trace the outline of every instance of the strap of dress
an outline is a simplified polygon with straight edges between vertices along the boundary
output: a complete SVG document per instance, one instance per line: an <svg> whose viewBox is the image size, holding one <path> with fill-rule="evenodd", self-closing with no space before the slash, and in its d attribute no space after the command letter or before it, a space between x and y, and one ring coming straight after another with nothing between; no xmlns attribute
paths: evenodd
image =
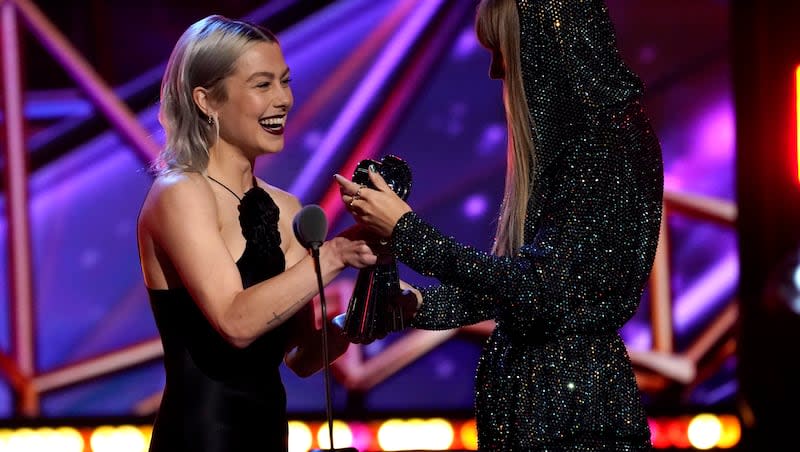
<svg viewBox="0 0 800 452"><path fill-rule="evenodd" d="M241 202L242 198L240 197L232 190L227 186L209 175L206 175L207 178L221 186L233 195L237 200ZM254 175L252 180L253 184L253 188L257 187L257 181Z"/></svg>

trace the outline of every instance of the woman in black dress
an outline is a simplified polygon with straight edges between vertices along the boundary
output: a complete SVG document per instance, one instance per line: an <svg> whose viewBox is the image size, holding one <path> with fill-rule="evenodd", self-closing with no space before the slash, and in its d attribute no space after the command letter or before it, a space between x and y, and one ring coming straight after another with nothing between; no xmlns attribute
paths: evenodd
<svg viewBox="0 0 800 452"><path fill-rule="evenodd" d="M276 37L261 27L212 15L190 26L173 49L162 83L159 119L166 132L166 144L155 166L156 177L144 203L138 221L138 240L142 271L165 352L166 388L153 430L150 450L206 452L277 451L287 450L286 398L278 367L283 360L298 375L308 376L322 367L321 332L315 328L312 306L308 303L318 291L312 258L292 234L292 219L301 208L297 198L253 176L255 158L284 148L284 129L293 98L289 83L289 71ZM362 267L375 264L375 256L365 243L337 236L320 247L320 259L323 281L327 284L346 266ZM331 334L329 355L335 360L348 346L341 334Z"/></svg>
<svg viewBox="0 0 800 452"><path fill-rule="evenodd" d="M628 355L618 332L637 310L656 250L662 211L663 169L660 146L640 101L644 87L618 55L613 27L603 0L483 0L478 9L476 29L480 42L492 52L491 76L502 80L509 135L506 186L492 254L482 252L441 234L392 192L377 172L370 175L375 188L359 187L338 175L343 200L358 222L386 239L396 257L418 272L438 278L442 285L415 289L420 304L412 325L422 329L448 329L494 318L497 324L481 355L476 382L476 408L480 450L525 451L637 451L650 449L649 429Z"/></svg>

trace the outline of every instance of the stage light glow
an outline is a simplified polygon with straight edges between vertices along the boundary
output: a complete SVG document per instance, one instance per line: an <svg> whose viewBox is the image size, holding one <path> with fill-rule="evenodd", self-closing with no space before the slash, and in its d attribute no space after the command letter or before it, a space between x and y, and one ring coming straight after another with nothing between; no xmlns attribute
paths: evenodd
<svg viewBox="0 0 800 452"><path fill-rule="evenodd" d="M681 448L683 449L692 447L687 434L689 420L685 416L680 417L671 419L664 423L665 431L666 434L672 447Z"/></svg>
<svg viewBox="0 0 800 452"><path fill-rule="evenodd" d="M460 438L464 448L468 449L477 450L478 443L477 438L476 422L473 420L465 422L461 427L460 432Z"/></svg>
<svg viewBox="0 0 800 452"><path fill-rule="evenodd" d="M397 450L405 448L401 446L404 442L403 431L404 422L398 419L389 419L382 424L378 429L377 436L379 446L385 450Z"/></svg>
<svg viewBox="0 0 800 452"><path fill-rule="evenodd" d="M475 419L409 418L365 423L334 421L334 442L337 447L353 447L360 450L477 450L477 435ZM60 426L29 428L0 429L0 452L107 452L146 452L152 433L152 426L104 425L95 428ZM654 450L669 448L696 450L713 448L728 449L737 446L741 439L741 423L734 414L704 414L694 417L684 416L665 418L648 418ZM289 426L288 452L307 452L313 448L328 449L327 422L307 422L291 420Z"/></svg>
<svg viewBox="0 0 800 452"><path fill-rule="evenodd" d="M102 426L95 429L90 438L91 452L145 452L148 447L145 437L141 430L133 426L125 425L116 427L110 426Z"/></svg>
<svg viewBox="0 0 800 452"><path fill-rule="evenodd" d="M792 276L792 280L796 290L800 291L800 266L796 267Z"/></svg>
<svg viewBox="0 0 800 452"><path fill-rule="evenodd" d="M4 452L84 452L84 443L83 438L77 430L65 427L57 429L46 427L36 429L24 428L14 431L3 431L0 435L0 449Z"/></svg>
<svg viewBox="0 0 800 452"><path fill-rule="evenodd" d="M37 435L31 428L21 428L11 433L6 443L6 447L2 450L10 452L19 452L37 450L38 446L36 443L37 441Z"/></svg>
<svg viewBox="0 0 800 452"><path fill-rule="evenodd" d="M312 447L313 437L311 430L305 423L298 421L289 421L288 426L289 435L288 442L288 448L289 452L306 452Z"/></svg>
<svg viewBox="0 0 800 452"><path fill-rule="evenodd" d="M47 433L47 451L68 452L83 452L85 447L84 438L78 430L70 427L60 427Z"/></svg>
<svg viewBox="0 0 800 452"><path fill-rule="evenodd" d="M716 445L716 447L723 449L731 448L737 445L741 438L741 425L737 417L733 415L720 415L719 418L722 428L721 436Z"/></svg>
<svg viewBox="0 0 800 452"><path fill-rule="evenodd" d="M375 429L373 426L360 422L355 421L346 423L352 433L353 438L351 447L353 447L360 451L365 450L374 450L376 446L374 445Z"/></svg>
<svg viewBox="0 0 800 452"><path fill-rule="evenodd" d="M152 437L153 427L152 425L144 425L138 427L145 441L145 444L149 445Z"/></svg>
<svg viewBox="0 0 800 452"><path fill-rule="evenodd" d="M414 418L406 421L395 419L388 420L380 426L377 434L379 446L385 450L421 449L428 450L446 450L450 448L453 442L455 433L451 424L446 420L439 418L427 420Z"/></svg>
<svg viewBox="0 0 800 452"><path fill-rule="evenodd" d="M797 173L798 183L800 183L800 65L798 65L795 70L795 84L796 106L796 126L795 130L796 140L796 155Z"/></svg>
<svg viewBox="0 0 800 452"><path fill-rule="evenodd" d="M6 429L0 430L0 451L7 452L24 451L29 452L84 452L84 443L83 438L79 432L73 428L63 427L57 429L46 427L36 429L24 428L16 430L10 430Z"/></svg>
<svg viewBox="0 0 800 452"><path fill-rule="evenodd" d="M13 433L13 431L9 429L0 429L0 450L8 450L8 445L10 438Z"/></svg>
<svg viewBox="0 0 800 452"><path fill-rule="evenodd" d="M722 426L720 420L714 414L699 414L692 419L689 423L688 430L688 438L691 445L697 449L704 450L708 450L716 446L721 437L722 431Z"/></svg>
<svg viewBox="0 0 800 452"><path fill-rule="evenodd" d="M650 428L651 434L651 443L654 449L662 449L670 447L671 445L670 439L667 433L663 422L655 419L648 419L648 423Z"/></svg>
<svg viewBox="0 0 800 452"><path fill-rule="evenodd" d="M335 447L353 447L353 434L349 426L344 422L337 420L333 420L333 439ZM331 449L327 421L320 426L317 435L317 442L320 448L327 449Z"/></svg>
<svg viewBox="0 0 800 452"><path fill-rule="evenodd" d="M426 441L418 448L425 448L445 450L449 449L452 445L454 440L455 434L453 427L447 420L440 418L434 418L422 423L420 430L420 438Z"/></svg>
<svg viewBox="0 0 800 452"><path fill-rule="evenodd" d="M475 194L468 197L463 204L463 210L466 217L470 219L477 219L483 216L488 211L488 201L486 196L482 194Z"/></svg>

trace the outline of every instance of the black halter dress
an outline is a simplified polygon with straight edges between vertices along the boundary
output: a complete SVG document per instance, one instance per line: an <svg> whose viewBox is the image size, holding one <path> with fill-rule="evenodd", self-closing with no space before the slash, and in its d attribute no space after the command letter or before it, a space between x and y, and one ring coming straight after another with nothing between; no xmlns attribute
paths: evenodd
<svg viewBox="0 0 800 452"><path fill-rule="evenodd" d="M225 341L211 325L184 287L162 290L149 289L150 302L163 345L166 385L153 430L150 451L230 452L247 451L287 451L288 430L286 412L286 394L278 371L287 346L288 328L287 323L264 334L246 348L240 349ZM255 185L239 200L240 222L246 242L245 251L236 263L245 289L285 271L285 263L278 227L279 209L267 192Z"/></svg>

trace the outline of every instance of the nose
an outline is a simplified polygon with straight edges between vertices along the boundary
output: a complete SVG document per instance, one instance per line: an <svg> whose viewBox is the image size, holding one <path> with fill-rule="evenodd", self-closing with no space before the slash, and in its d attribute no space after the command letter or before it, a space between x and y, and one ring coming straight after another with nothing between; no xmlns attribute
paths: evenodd
<svg viewBox="0 0 800 452"><path fill-rule="evenodd" d="M290 86L286 85L287 86L278 85L278 90L276 94L275 103L275 107L283 109L288 110L292 108L293 102L293 95Z"/></svg>

